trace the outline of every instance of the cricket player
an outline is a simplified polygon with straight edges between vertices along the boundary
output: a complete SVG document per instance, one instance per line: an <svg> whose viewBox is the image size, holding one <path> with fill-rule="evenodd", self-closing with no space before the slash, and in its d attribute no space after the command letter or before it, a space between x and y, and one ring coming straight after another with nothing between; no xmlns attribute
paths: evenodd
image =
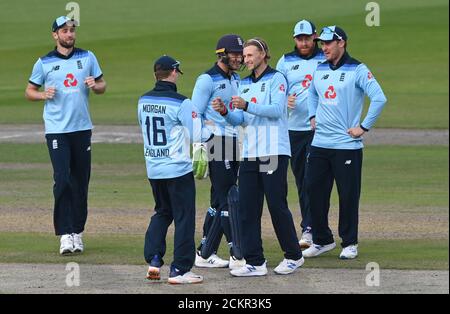
<svg viewBox="0 0 450 314"><path fill-rule="evenodd" d="M242 80L239 89L240 96L232 96L232 110L222 102L213 106L230 124L243 126L243 159L240 164L239 177L239 199L240 205L239 220L242 227L240 231L243 254L247 264L240 268L231 271L232 275L237 277L262 276L267 274L266 261L263 252L261 236L261 218L265 196L268 205L274 228L285 258L274 270L276 274L290 274L303 265L304 261L298 240L292 216L287 204L287 174L289 159L291 155L287 122L287 82L283 74L271 68L268 64L270 57L269 49L265 41L259 38L254 38L247 41L244 45L244 62L248 69L252 71L251 75Z"/></svg>
<svg viewBox="0 0 450 314"><path fill-rule="evenodd" d="M380 86L372 73L366 65L351 57L347 51L348 36L341 27L334 26L324 27L317 40L320 41L327 61L318 66L309 87L308 104L311 125L315 132L308 159L306 174L306 186L309 197L312 221L313 245L303 252L305 257L314 257L334 249L336 245L328 225L328 215L330 203L330 195L335 180L339 197L339 235L342 239L342 245L343 249L340 255L340 259L355 259L358 255L358 218L363 152L363 134L369 131L374 125L386 102L386 98ZM361 123L361 117L365 95L370 98L370 105L366 116Z"/></svg>
<svg viewBox="0 0 450 314"><path fill-rule="evenodd" d="M205 217L203 238L196 257L195 265L198 267L215 268L228 267L232 269L241 267L245 265L245 261L234 256L233 249L227 197L230 188L236 184L239 165L239 149L236 130L217 112L212 108L212 103L220 101L231 104L232 96L238 95L240 76L234 72L241 69L243 62L243 39L239 35L229 34L223 36L218 40L215 52L218 60L213 67L198 77L193 92L192 101L202 119L209 122L205 126L209 131L210 136L206 143L209 154L209 175L211 182L211 205ZM230 247L230 257L229 262L216 255L223 232ZM202 252L208 256L202 257Z"/></svg>
<svg viewBox="0 0 450 314"><path fill-rule="evenodd" d="M91 138L93 125L90 118L88 97L91 90L96 94L103 94L106 89L106 83L103 78L103 74L95 56L91 51L75 48L76 34L76 28L78 22L65 16L60 16L52 23L52 36L56 44L56 48L37 60L33 68L26 90L26 99L33 101L45 101L43 116L47 145L54 172L53 176L54 182L53 192L54 196L54 224L56 236L60 236L60 254L65 254L84 251L82 236L87 219L88 209L88 189L91 167ZM39 90L43 86L43 91Z"/></svg>
<svg viewBox="0 0 450 314"><path fill-rule="evenodd" d="M284 74L288 82L288 112L289 136L292 154L291 163L292 170L295 177L299 200L302 218L301 226L302 230L302 236L300 240L300 245L303 250L312 246L311 217L308 198L304 188L304 183L306 159L314 133L311 129L309 118L307 99L308 89L312 80L317 65L326 60L324 54L314 39L317 37L316 28L312 22L305 20L301 20L295 25L293 36L295 43L294 51L283 55L278 62L277 66L277 70Z"/></svg>
<svg viewBox="0 0 450 314"><path fill-rule="evenodd" d="M154 89L140 97L138 104L138 118L142 131L144 143L144 155L146 163L147 175L151 185L155 202L155 213L152 217L145 238L145 246L144 251L145 259L149 266L146 279L153 280L160 280L160 271L166 251L166 236L168 227L175 222L174 257L170 269L168 282L172 284L184 284L201 283L204 279L190 271L194 264L195 254L195 243L194 239L195 225L195 186L190 155L190 149L194 134L195 113L191 101L178 93L176 83L181 72L179 62L165 54L154 62L154 71L156 82Z"/></svg>

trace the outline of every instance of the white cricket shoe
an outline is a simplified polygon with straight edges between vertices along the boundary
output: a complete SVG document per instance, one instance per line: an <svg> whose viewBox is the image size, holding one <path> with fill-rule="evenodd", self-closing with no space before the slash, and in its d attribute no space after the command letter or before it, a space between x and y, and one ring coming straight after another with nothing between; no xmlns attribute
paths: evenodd
<svg viewBox="0 0 450 314"><path fill-rule="evenodd" d="M244 266L240 268L231 270L230 272L231 276L240 277L264 276L267 275L268 270L267 272L266 262L264 262L264 264L260 266L254 266L247 264Z"/></svg>
<svg viewBox="0 0 450 314"><path fill-rule="evenodd" d="M240 268L246 265L246 262L244 258L240 259L240 260L235 258L234 256L230 256L229 265L229 269L233 270L236 269Z"/></svg>
<svg viewBox="0 0 450 314"><path fill-rule="evenodd" d="M196 255L195 264L196 267L205 268L225 268L229 266L229 262L226 260L222 259L218 256L216 254L212 254L208 259L204 259L201 255L197 253Z"/></svg>
<svg viewBox="0 0 450 314"><path fill-rule="evenodd" d="M301 249L307 249L313 245L313 241L312 234L310 231L305 231L302 235L302 237L300 241L299 242Z"/></svg>
<svg viewBox="0 0 450 314"><path fill-rule="evenodd" d="M322 254L332 250L336 247L336 243L334 241L333 243L326 245L318 245L314 244L309 248L304 251L303 252L303 257L307 258L314 257L318 256Z"/></svg>
<svg viewBox="0 0 450 314"><path fill-rule="evenodd" d="M60 241L60 254L62 255L69 254L74 252L74 244L72 235L68 234L61 236Z"/></svg>
<svg viewBox="0 0 450 314"><path fill-rule="evenodd" d="M350 259L355 259L358 255L358 245L351 245L344 248L343 249L339 257L341 259L345 259L343 260Z"/></svg>
<svg viewBox="0 0 450 314"><path fill-rule="evenodd" d="M296 269L300 268L304 263L304 259L302 256L302 258L298 260L284 259L274 270L275 273L281 275L285 275L293 273Z"/></svg>
<svg viewBox="0 0 450 314"><path fill-rule="evenodd" d="M80 253L84 251L84 245L82 239L83 234L81 233L78 234L74 233L73 235L72 233L73 240L74 252L76 253Z"/></svg>
<svg viewBox="0 0 450 314"><path fill-rule="evenodd" d="M196 273L191 272L187 272L182 275L178 275L170 277L169 276L168 283L171 284L193 284L202 283L203 281L203 276L195 274Z"/></svg>

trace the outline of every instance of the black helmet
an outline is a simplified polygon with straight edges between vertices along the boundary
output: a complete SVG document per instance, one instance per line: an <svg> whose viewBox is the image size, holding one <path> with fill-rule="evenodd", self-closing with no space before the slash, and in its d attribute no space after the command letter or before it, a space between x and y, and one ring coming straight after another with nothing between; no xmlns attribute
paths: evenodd
<svg viewBox="0 0 450 314"><path fill-rule="evenodd" d="M228 34L220 38L216 46L216 54L227 53L241 53L243 52L243 48L244 40L238 35L232 34Z"/></svg>

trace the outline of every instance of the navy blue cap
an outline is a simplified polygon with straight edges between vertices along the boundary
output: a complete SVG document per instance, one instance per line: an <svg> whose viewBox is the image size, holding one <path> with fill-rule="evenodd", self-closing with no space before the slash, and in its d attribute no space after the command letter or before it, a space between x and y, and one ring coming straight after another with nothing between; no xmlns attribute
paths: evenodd
<svg viewBox="0 0 450 314"><path fill-rule="evenodd" d="M216 46L216 54L221 53L241 53L243 52L243 48L244 40L238 35L233 34L229 34L221 37L218 42Z"/></svg>
<svg viewBox="0 0 450 314"><path fill-rule="evenodd" d="M307 20L301 20L296 24L294 28L293 37L304 35L310 36L316 33L316 29L315 25L311 22Z"/></svg>
<svg viewBox="0 0 450 314"><path fill-rule="evenodd" d="M79 26L79 25L78 21L75 20L66 16L60 16L53 22L52 27L52 31L55 32L60 28L67 24L71 26Z"/></svg>
<svg viewBox="0 0 450 314"><path fill-rule="evenodd" d="M181 74L183 74L179 67L180 66L180 62L169 56L165 55L162 56L154 62L154 70L156 73L157 68L161 70L171 70L175 69Z"/></svg>
<svg viewBox="0 0 450 314"><path fill-rule="evenodd" d="M347 36L344 30L341 28L337 26L328 26L323 28L319 37L314 40L319 41L325 41L342 40L347 41Z"/></svg>

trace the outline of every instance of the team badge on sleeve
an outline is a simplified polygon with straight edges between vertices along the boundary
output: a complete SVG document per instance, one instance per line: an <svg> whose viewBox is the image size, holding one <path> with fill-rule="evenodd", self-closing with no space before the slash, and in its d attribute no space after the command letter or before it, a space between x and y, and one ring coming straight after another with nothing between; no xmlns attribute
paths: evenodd
<svg viewBox="0 0 450 314"><path fill-rule="evenodd" d="M370 72L368 72L368 79L370 80L374 78L372 73Z"/></svg>
<svg viewBox="0 0 450 314"><path fill-rule="evenodd" d="M285 85L283 84L281 84L279 88L279 89L281 92L285 92L286 88L285 90Z"/></svg>

